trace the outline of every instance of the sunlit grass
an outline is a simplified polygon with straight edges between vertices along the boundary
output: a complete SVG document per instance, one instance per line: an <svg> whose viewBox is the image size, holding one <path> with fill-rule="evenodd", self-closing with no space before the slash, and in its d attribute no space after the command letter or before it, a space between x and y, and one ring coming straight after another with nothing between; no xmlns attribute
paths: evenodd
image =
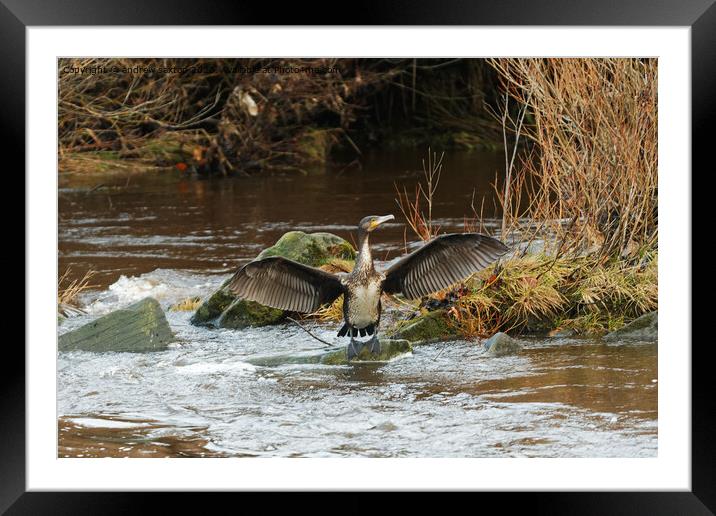
<svg viewBox="0 0 716 516"><path fill-rule="evenodd" d="M175 311L195 311L201 305L202 299L201 297L189 297L178 302L170 306L168 310Z"/></svg>

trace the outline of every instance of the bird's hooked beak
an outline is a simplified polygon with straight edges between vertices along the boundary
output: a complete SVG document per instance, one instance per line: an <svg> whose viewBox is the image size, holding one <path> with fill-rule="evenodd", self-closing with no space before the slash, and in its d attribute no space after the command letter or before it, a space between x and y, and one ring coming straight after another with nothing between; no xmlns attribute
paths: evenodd
<svg viewBox="0 0 716 516"><path fill-rule="evenodd" d="M391 214L392 215L388 215L374 218L371 222L369 227L369 231L372 231L382 224L388 221L393 220L396 218Z"/></svg>

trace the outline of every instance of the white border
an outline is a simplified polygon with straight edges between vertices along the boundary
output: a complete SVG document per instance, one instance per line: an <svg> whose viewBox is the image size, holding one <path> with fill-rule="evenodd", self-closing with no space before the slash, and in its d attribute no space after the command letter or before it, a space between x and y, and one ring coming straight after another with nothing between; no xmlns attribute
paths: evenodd
<svg viewBox="0 0 716 516"><path fill-rule="evenodd" d="M690 489L690 201L690 28L498 28L494 27L416 28L58 28L32 27L27 30L27 226L28 288L27 333L27 490L148 490L309 489L313 488L344 489L562 489L633 490ZM56 236L56 60L58 56L110 56L406 56L657 56L659 60L660 305L659 396L659 458L641 459L199 459L56 459L56 320Z"/></svg>

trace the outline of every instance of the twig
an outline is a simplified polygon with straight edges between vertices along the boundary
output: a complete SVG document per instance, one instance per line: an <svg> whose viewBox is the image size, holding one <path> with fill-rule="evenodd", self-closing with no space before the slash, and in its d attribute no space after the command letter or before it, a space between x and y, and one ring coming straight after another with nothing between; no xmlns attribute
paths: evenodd
<svg viewBox="0 0 716 516"><path fill-rule="evenodd" d="M309 330L302 325L297 321L291 317L287 317L287 319L293 322L312 337L317 340L326 345L334 348L334 344L328 342L318 337Z"/></svg>
<svg viewBox="0 0 716 516"><path fill-rule="evenodd" d="M433 361L436 361L447 348L448 346L448 344L443 343L442 348L433 359Z"/></svg>

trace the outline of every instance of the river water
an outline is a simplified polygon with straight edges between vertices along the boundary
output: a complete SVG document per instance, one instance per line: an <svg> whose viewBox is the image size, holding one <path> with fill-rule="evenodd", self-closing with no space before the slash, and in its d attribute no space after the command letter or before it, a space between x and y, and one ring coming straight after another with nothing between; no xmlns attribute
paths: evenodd
<svg viewBox="0 0 716 516"><path fill-rule="evenodd" d="M320 348L321 344L291 324L243 330L214 330L189 325L190 312L167 310L167 318L178 339L167 351L148 354L71 352L58 354L58 401L59 455L78 457L118 456L147 457L203 456L372 457L652 457L657 455L657 346L571 338L533 338L521 354L489 358L478 341L458 341L417 347L413 354L385 364L342 366L302 365L259 367L246 362L253 357ZM357 221L367 214L395 213L397 222L374 234L374 250L382 262L404 252L405 228L395 202L394 183L412 189L421 174L419 158L409 151L366 155L362 168L338 166L310 177L288 175L242 179L200 180L173 172L59 179L59 270L78 278L90 268L98 272L91 282L97 286L80 297L87 314L67 319L59 328L60 334L110 311L151 295L165 308L188 297L207 295L240 265L277 240L286 230L329 231L349 239ZM474 190L478 211L483 194L487 227L498 227L490 185L505 158L491 153L449 153L438 191L433 215L444 231L461 231L468 215ZM336 342L336 324L312 325L311 330L327 341Z"/></svg>

